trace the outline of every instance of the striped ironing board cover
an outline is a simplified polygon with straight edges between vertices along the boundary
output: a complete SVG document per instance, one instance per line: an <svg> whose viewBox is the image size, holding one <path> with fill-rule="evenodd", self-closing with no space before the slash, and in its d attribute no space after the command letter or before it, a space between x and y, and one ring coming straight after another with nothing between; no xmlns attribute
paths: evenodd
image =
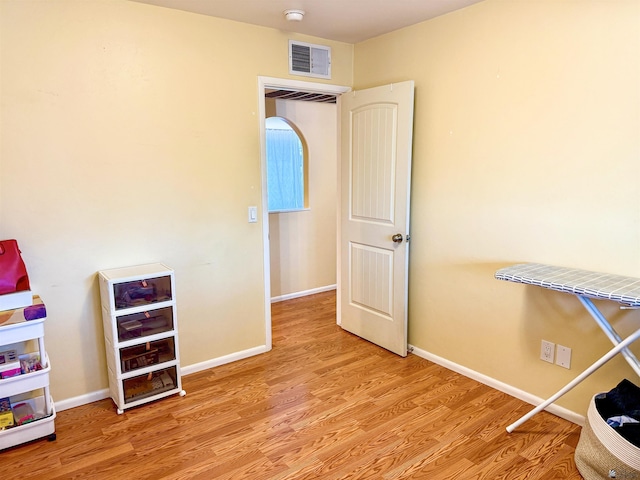
<svg viewBox="0 0 640 480"><path fill-rule="evenodd" d="M549 265L532 263L514 265L498 270L495 274L496 279L538 286L554 290L596 299L605 299L615 301L628 306L640 307L640 278L631 277Z"/></svg>

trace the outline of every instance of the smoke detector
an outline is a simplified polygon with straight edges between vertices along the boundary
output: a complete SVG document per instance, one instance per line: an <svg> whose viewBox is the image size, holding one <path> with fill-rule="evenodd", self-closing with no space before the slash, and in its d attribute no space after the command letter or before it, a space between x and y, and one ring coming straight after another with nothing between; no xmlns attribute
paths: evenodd
<svg viewBox="0 0 640 480"><path fill-rule="evenodd" d="M287 21L302 21L305 13L303 10L291 9L284 11L284 14Z"/></svg>

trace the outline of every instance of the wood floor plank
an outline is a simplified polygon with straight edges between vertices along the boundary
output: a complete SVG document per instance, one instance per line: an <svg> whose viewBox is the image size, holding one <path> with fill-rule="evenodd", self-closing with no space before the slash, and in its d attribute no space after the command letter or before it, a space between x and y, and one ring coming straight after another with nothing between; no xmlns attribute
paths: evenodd
<svg viewBox="0 0 640 480"><path fill-rule="evenodd" d="M197 479L248 480L463 479L525 479L529 480L580 479L573 457L581 428L543 411L511 434L505 432L506 425L531 409L530 405L412 354L404 359L342 330L335 322L335 291L281 302L272 305L272 350L267 353L183 377L186 397L173 396L117 414L110 398L58 413L56 420L57 441L39 440L0 452L0 479L7 480L44 479L48 480L133 478L145 480L174 480Z"/></svg>

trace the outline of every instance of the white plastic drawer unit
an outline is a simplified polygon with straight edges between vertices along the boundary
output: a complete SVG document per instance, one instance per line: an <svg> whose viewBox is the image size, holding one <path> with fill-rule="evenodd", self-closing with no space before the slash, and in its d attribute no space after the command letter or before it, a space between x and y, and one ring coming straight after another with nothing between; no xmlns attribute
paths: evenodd
<svg viewBox="0 0 640 480"><path fill-rule="evenodd" d="M140 375L123 380L124 400L126 404L157 396L167 392L175 391L178 385L176 367L174 366L168 368L151 372L147 374Z"/></svg>
<svg viewBox="0 0 640 480"><path fill-rule="evenodd" d="M120 349L121 372L125 373L144 368L172 361L176 359L174 336L140 344L125 348Z"/></svg>
<svg viewBox="0 0 640 480"><path fill-rule="evenodd" d="M119 342L124 342L128 340L137 339L167 332L174 329L173 312L173 308L171 306L153 310L147 310L140 312L118 316L116 316L118 339Z"/></svg>
<svg viewBox="0 0 640 480"><path fill-rule="evenodd" d="M171 276L162 276L159 277L113 284L113 294L115 309L119 310L154 304L160 302L171 301L173 297L172 293Z"/></svg>
<svg viewBox="0 0 640 480"><path fill-rule="evenodd" d="M144 265L106 270L100 271L100 289L103 306L108 302L108 308L113 315L119 311L132 309L142 310L146 307L153 308L164 302L172 302L174 298L174 288L173 271L168 267L162 264Z"/></svg>
<svg viewBox="0 0 640 480"><path fill-rule="evenodd" d="M125 409L133 407L177 393L185 395L181 384L177 312L176 308L174 271L164 264L152 264L99 271L99 278L110 394L120 415Z"/></svg>

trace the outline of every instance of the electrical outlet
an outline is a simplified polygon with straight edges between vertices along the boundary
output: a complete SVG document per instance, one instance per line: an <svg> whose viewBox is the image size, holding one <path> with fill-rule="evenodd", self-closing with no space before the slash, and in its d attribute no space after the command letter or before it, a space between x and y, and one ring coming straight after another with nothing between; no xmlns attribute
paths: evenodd
<svg viewBox="0 0 640 480"><path fill-rule="evenodd" d="M565 368L570 369L571 355L571 348L560 345L557 345L556 364Z"/></svg>
<svg viewBox="0 0 640 480"><path fill-rule="evenodd" d="M540 358L544 361L551 363L554 363L554 358L555 344L546 340L542 340Z"/></svg>

